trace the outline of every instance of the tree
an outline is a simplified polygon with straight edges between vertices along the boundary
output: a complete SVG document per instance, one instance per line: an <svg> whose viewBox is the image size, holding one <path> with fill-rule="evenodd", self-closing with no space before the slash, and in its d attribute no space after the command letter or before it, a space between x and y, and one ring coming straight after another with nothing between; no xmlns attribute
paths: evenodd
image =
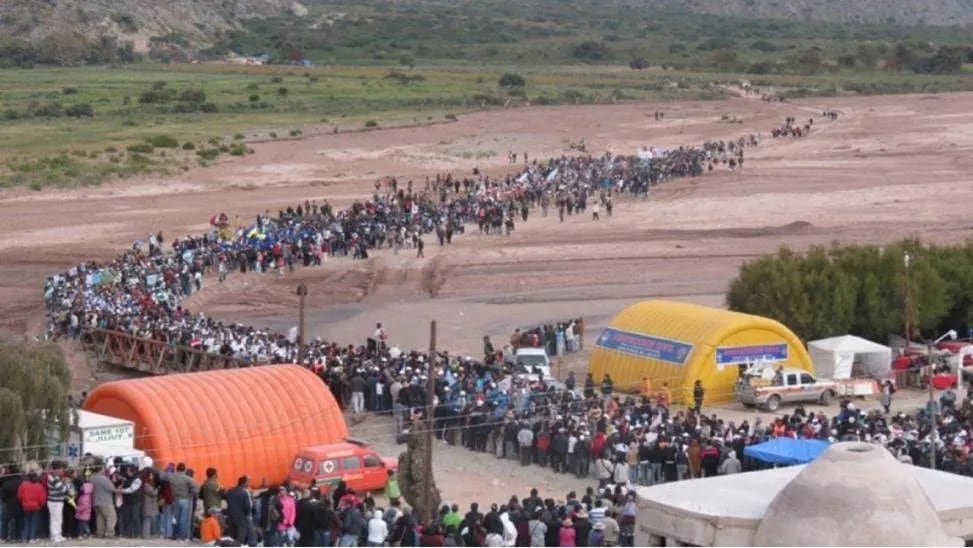
<svg viewBox="0 0 973 548"><path fill-rule="evenodd" d="M69 106L65 110L65 115L78 118L85 117L93 117L94 113L93 108L90 103L78 103Z"/></svg>
<svg viewBox="0 0 973 548"><path fill-rule="evenodd" d="M506 88L522 87L526 86L526 81L520 74L514 73L504 73L499 80L499 86Z"/></svg>
<svg viewBox="0 0 973 548"><path fill-rule="evenodd" d="M607 59L611 57L612 53L611 49L603 43L594 41L588 41L577 45L573 48L572 53L575 58L588 61L599 61Z"/></svg>
<svg viewBox="0 0 973 548"><path fill-rule="evenodd" d="M648 60L643 57L633 58L629 63L629 67L634 70L643 70L649 68L650 64L649 64Z"/></svg>
<svg viewBox="0 0 973 548"><path fill-rule="evenodd" d="M66 437L68 424L68 410L67 399L70 382L70 374L62 353L57 346L20 343L14 344L0 343L0 417L3 417L4 427L0 429L0 459L4 462L15 462L25 460L41 460L47 457L48 436L53 428L60 428L58 434L62 440Z"/></svg>
<svg viewBox="0 0 973 548"><path fill-rule="evenodd" d="M882 340L890 333L900 333L904 323L906 275L903 259L906 249L913 258L908 273L912 296L910 314L917 329L930 338L951 328L962 330L973 320L973 241L962 247L928 247L915 240L908 240L880 248L873 246L848 246L814 247L802 256L783 248L776 256L762 258L745 264L730 285L727 294L727 304L732 309L772 317L784 323L806 340L850 332L868 338Z"/></svg>

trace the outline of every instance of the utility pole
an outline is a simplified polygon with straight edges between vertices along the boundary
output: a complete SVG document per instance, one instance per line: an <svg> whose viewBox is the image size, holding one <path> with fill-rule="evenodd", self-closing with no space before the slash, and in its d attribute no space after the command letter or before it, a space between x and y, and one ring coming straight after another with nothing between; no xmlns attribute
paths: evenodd
<svg viewBox="0 0 973 548"><path fill-rule="evenodd" d="M298 363L303 365L305 357L306 342L305 333L305 298L307 294L307 289L306 284L302 283L298 285L296 293L299 298L299 317L298 340L299 349L298 350Z"/></svg>
<svg viewBox="0 0 973 548"><path fill-rule="evenodd" d="M432 477L433 471L432 461L434 440L433 435L435 406L434 402L436 382L436 346L437 324L436 320L432 320L430 324L430 342L427 375L427 390L425 445L424 475L425 485L423 489L423 526L431 523L436 510L430 507L432 498L431 491L433 487Z"/></svg>
<svg viewBox="0 0 973 548"><path fill-rule="evenodd" d="M933 379L933 373L935 368L933 366L933 344L930 340L927 344L928 378L928 393L929 401L927 405L928 413L931 426L930 435L930 468L935 470L936 466L937 452L936 443L938 439L938 430L936 422L936 406ZM962 376L962 370L960 370L958 375Z"/></svg>
<svg viewBox="0 0 973 548"><path fill-rule="evenodd" d="M910 276L911 256L908 250L904 254L905 278L905 296L904 325L906 350L908 350L909 344L911 340L911 289Z"/></svg>

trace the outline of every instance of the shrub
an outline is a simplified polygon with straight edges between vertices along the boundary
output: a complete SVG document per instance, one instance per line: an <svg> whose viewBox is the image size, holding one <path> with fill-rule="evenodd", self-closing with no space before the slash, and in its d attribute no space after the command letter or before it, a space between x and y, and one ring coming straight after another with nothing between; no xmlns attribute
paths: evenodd
<svg viewBox="0 0 973 548"><path fill-rule="evenodd" d="M634 70L643 70L649 68L649 64L648 60L642 57L641 57L630 60L629 67Z"/></svg>
<svg viewBox="0 0 973 548"><path fill-rule="evenodd" d="M123 105L129 105L131 101L131 97L129 95L125 95L122 101Z"/></svg>
<svg viewBox="0 0 973 548"><path fill-rule="evenodd" d="M270 138L275 139L278 137L278 136L276 132L270 132L269 135Z"/></svg>
<svg viewBox="0 0 973 548"><path fill-rule="evenodd" d="M194 143L190 142L187 142L182 145L182 149L188 151L195 150L196 147Z"/></svg>
<svg viewBox="0 0 973 548"><path fill-rule="evenodd" d="M275 76L271 78L271 83L282 83L283 81L282 77L278 76Z"/></svg>
<svg viewBox="0 0 973 548"><path fill-rule="evenodd" d="M73 87L66 87L62 89L62 94L65 95L74 95L78 93L78 92L77 88Z"/></svg>
<svg viewBox="0 0 973 548"><path fill-rule="evenodd" d="M260 95L256 94L253 94L249 96L249 101L252 102L259 102L260 100Z"/></svg>
<svg viewBox="0 0 973 548"><path fill-rule="evenodd" d="M671 54L676 54L684 52L688 49L685 44L680 43L676 42L678 43L673 43L668 46L668 52Z"/></svg>
<svg viewBox="0 0 973 548"><path fill-rule="evenodd" d="M57 102L47 102L36 106L33 110L34 116L41 117L61 117L64 113L61 104Z"/></svg>
<svg viewBox="0 0 973 548"><path fill-rule="evenodd" d="M370 120L366 121L365 126L367 128L373 128L378 127L378 125L377 121L373 120Z"/></svg>
<svg viewBox="0 0 973 548"><path fill-rule="evenodd" d="M158 91L163 89L167 87L168 84L167 81L155 81L152 86L152 90L154 90Z"/></svg>
<svg viewBox="0 0 973 548"><path fill-rule="evenodd" d="M187 102L180 102L173 106L170 110L174 113L178 113L183 114L196 112L199 108L198 104Z"/></svg>
<svg viewBox="0 0 973 548"><path fill-rule="evenodd" d="M448 113L445 115L445 119L451 121L457 121L458 119L459 118L455 115L456 114Z"/></svg>
<svg viewBox="0 0 973 548"><path fill-rule="evenodd" d="M187 89L182 92L179 96L179 101L195 103L205 103L207 98L207 97L204 91L200 89Z"/></svg>
<svg viewBox="0 0 973 548"><path fill-rule="evenodd" d="M205 160L212 160L216 158L220 155L220 149L203 149L196 151L196 155Z"/></svg>
<svg viewBox="0 0 973 548"><path fill-rule="evenodd" d="M65 115L78 118L83 117L93 117L94 112L92 106L88 103L80 103L71 105L65 109Z"/></svg>
<svg viewBox="0 0 973 548"><path fill-rule="evenodd" d="M166 103L174 97L176 91L169 89L154 89L140 93L138 97L138 102L142 104L159 104Z"/></svg>
<svg viewBox="0 0 973 548"><path fill-rule="evenodd" d="M128 145L127 149L129 152L136 153L152 153L154 150L153 146L149 143L137 143L137 144Z"/></svg>
<svg viewBox="0 0 973 548"><path fill-rule="evenodd" d="M577 45L573 48L572 53L575 58L588 61L598 61L607 59L611 57L612 53L611 49L603 43L594 41L588 41Z"/></svg>
<svg viewBox="0 0 973 548"><path fill-rule="evenodd" d="M237 132L239 133L235 133L233 137L234 140L241 140L245 138L245 135L242 133Z"/></svg>
<svg viewBox="0 0 973 548"><path fill-rule="evenodd" d="M746 72L750 74L761 75L773 73L774 66L771 62L764 61L754 63L748 68Z"/></svg>
<svg viewBox="0 0 973 548"><path fill-rule="evenodd" d="M736 44L734 40L726 37L713 37L705 40L698 45L696 49L700 51L710 51L728 49L734 48Z"/></svg>
<svg viewBox="0 0 973 548"><path fill-rule="evenodd" d="M21 117L20 113L13 109L5 109L2 115L4 119L9 120L15 120Z"/></svg>
<svg viewBox="0 0 973 548"><path fill-rule="evenodd" d="M259 88L258 84L254 83L251 83L247 85L246 89L248 90L255 91L259 90Z"/></svg>
<svg viewBox="0 0 973 548"><path fill-rule="evenodd" d="M504 73L499 80L499 85L506 88L515 87L524 87L526 84L526 80L520 75L516 73Z"/></svg>
<svg viewBox="0 0 973 548"><path fill-rule="evenodd" d="M209 102L200 105L199 108L200 111L206 113L214 113L218 112L218 108L216 104Z"/></svg>
<svg viewBox="0 0 973 548"><path fill-rule="evenodd" d="M219 147L219 151L222 153L227 153L230 151L230 147L226 145L222 145Z"/></svg>
<svg viewBox="0 0 973 548"><path fill-rule="evenodd" d="M298 129L294 129L289 132L290 137L291 136L294 137L299 136L302 134L302 130Z"/></svg>
<svg viewBox="0 0 973 548"><path fill-rule="evenodd" d="M277 89L277 94L282 96L286 96L289 92L288 88L284 87L281 87Z"/></svg>
<svg viewBox="0 0 973 548"><path fill-rule="evenodd" d="M241 144L234 144L229 150L229 154L233 156L244 156L247 152L245 147Z"/></svg>
<svg viewBox="0 0 973 548"><path fill-rule="evenodd" d="M155 148L176 148L180 145L177 139L169 135L158 135L150 138L146 141Z"/></svg>
<svg viewBox="0 0 973 548"><path fill-rule="evenodd" d="M768 52L773 52L777 50L777 48L774 44L769 42L765 40L757 40L750 44L750 48L757 51Z"/></svg>

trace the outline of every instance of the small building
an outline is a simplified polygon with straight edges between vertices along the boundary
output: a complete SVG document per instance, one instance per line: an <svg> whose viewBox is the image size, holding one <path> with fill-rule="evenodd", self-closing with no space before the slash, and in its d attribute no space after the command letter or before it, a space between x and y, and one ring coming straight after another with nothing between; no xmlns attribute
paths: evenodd
<svg viewBox="0 0 973 548"><path fill-rule="evenodd" d="M640 534L648 535L648 545L663 546L963 546L962 539L973 539L973 478L901 463L881 446L855 442L833 444L811 464L676 482L638 489L640 512L636 522Z"/></svg>
<svg viewBox="0 0 973 548"><path fill-rule="evenodd" d="M739 366L758 361L784 362L789 367L814 373L814 366L801 340L783 324L768 318L688 303L662 300L648 300L629 306L616 316L598 339L592 352L589 369L597 383L607 372L620 390L636 389L647 376L654 390L667 385L675 402L691 402L695 380L701 380L705 390L704 402L725 402L733 399L733 388L739 376Z"/></svg>

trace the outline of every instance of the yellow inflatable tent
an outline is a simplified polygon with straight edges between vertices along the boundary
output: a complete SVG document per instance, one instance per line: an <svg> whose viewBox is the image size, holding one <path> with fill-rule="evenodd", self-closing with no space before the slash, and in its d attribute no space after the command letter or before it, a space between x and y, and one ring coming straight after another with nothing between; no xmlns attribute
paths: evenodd
<svg viewBox="0 0 973 548"><path fill-rule="evenodd" d="M783 362L789 367L814 372L813 364L801 341L784 325L769 318L687 303L661 300L649 300L629 306L614 318L598 339L592 351L589 369L597 385L608 372L619 390L637 390L645 377L649 377L653 389L658 390L667 385L675 402L691 402L694 382L701 379L705 391L704 402L720 402L733 400L733 387L739 375L739 365L764 359Z"/></svg>

